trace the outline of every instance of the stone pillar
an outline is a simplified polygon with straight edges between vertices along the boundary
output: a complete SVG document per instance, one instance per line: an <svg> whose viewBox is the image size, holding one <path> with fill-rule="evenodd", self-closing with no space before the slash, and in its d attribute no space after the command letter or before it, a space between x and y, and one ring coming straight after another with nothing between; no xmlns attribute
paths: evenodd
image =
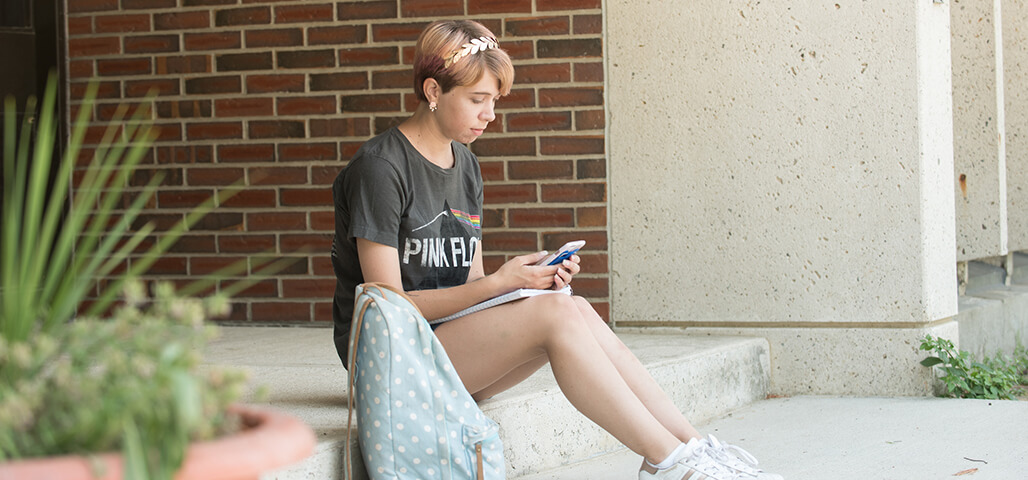
<svg viewBox="0 0 1028 480"><path fill-rule="evenodd" d="M1007 171L1005 166L1003 57L1000 0L953 0L951 8L954 129L954 146L956 217L956 240L957 260L962 261L1005 255L1007 251Z"/></svg>
<svg viewBox="0 0 1028 480"><path fill-rule="evenodd" d="M956 332L948 318L956 313L949 5L886 0L791 3L702 0L689 2L609 0L606 5L607 33L608 142L611 202L612 321L619 327L677 326L698 333L759 335L768 338L772 348L772 390L780 394L923 394L930 390L930 372L919 365L918 339L935 329Z"/></svg>
<svg viewBox="0 0 1028 480"><path fill-rule="evenodd" d="M1006 117L1005 155L1006 161L1006 181L1008 224L1008 246L1010 251L1028 250L1028 4L1022 0L1002 0L1004 102Z"/></svg>

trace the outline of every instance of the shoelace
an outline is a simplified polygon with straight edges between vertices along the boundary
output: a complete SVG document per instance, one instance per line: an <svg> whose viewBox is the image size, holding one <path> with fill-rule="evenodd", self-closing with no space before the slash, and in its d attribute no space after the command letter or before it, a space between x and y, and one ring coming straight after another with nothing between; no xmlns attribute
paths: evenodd
<svg viewBox="0 0 1028 480"><path fill-rule="evenodd" d="M734 480L739 478L738 473L730 466L721 461L718 457L724 454L713 448L711 442L701 442L693 454L694 463L697 471L707 476L714 476L711 478L723 478L727 480Z"/></svg>
<svg viewBox="0 0 1028 480"><path fill-rule="evenodd" d="M753 475L761 472L761 470L756 468L758 462L756 458L748 452L740 447L733 445L721 442L713 435L710 433L706 439L707 450L714 459L721 462L727 466L736 470Z"/></svg>

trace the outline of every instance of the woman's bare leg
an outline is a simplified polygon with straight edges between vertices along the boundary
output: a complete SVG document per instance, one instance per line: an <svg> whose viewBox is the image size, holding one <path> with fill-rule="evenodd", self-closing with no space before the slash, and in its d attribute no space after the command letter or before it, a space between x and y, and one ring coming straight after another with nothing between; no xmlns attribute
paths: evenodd
<svg viewBox="0 0 1028 480"><path fill-rule="evenodd" d="M638 359L613 332L585 299L580 297L575 297L576 304L598 342L631 389L658 421L681 441L687 443L692 438L700 438L700 434L690 423L653 378Z"/></svg>
<svg viewBox="0 0 1028 480"><path fill-rule="evenodd" d="M564 394L577 409L632 450L654 463L661 461L679 445L680 440L659 422L632 390L598 342L572 297L557 294L538 296L488 309L447 323L437 329L436 333L467 389L473 394L477 394L500 382L507 383L505 377L517 371L544 354L549 359L557 382Z"/></svg>

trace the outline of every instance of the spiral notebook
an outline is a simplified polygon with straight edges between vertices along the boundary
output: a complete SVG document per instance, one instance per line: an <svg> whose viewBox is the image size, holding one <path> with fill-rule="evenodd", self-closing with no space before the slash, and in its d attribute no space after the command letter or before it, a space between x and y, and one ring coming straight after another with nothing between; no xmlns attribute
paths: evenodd
<svg viewBox="0 0 1028 480"><path fill-rule="evenodd" d="M438 324L489 308L516 300L535 296L545 294L561 293L567 295L572 295L572 290L570 286L566 286L560 290L542 289L520 289L498 296L477 304L453 314L445 317L429 321L429 324L433 325Z"/></svg>

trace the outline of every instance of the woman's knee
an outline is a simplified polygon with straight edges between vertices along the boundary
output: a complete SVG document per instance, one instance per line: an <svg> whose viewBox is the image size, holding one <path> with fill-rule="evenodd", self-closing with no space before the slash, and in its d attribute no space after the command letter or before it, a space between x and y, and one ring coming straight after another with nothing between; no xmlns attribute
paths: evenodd
<svg viewBox="0 0 1028 480"><path fill-rule="evenodd" d="M574 297L556 294L547 294L526 299L526 303L531 302L528 306L532 309L528 314L532 319L548 329L559 331L569 329L578 329L587 327L586 321Z"/></svg>

